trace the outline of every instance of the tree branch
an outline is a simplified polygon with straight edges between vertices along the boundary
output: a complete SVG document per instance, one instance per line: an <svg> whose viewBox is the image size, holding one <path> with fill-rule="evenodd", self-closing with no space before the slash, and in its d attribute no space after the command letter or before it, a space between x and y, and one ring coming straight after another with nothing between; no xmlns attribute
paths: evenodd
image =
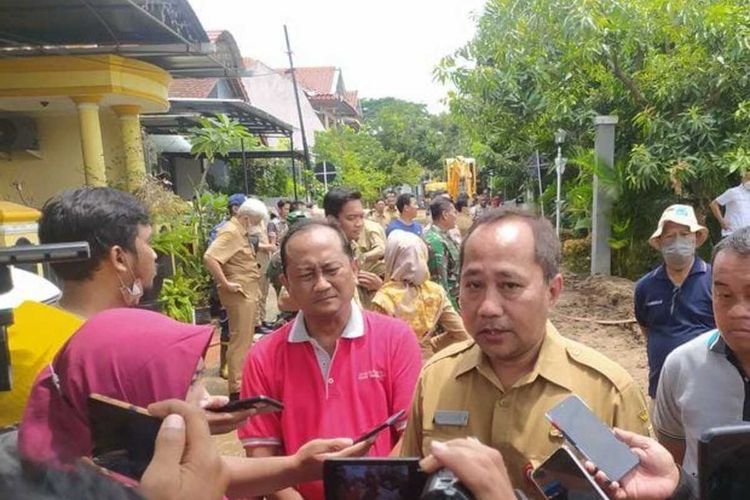
<svg viewBox="0 0 750 500"><path fill-rule="evenodd" d="M643 108L646 108L648 104L634 80L623 72L619 65L617 54L612 50L610 50L609 64L615 76L623 83L630 93L636 103Z"/></svg>

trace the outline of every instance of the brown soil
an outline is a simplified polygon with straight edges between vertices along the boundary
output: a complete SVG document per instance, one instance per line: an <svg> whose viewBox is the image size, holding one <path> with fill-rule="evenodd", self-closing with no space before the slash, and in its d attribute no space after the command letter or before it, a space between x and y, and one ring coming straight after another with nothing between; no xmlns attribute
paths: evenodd
<svg viewBox="0 0 750 500"><path fill-rule="evenodd" d="M600 276L584 277L566 273L564 291L552 315L552 320L563 335L598 350L625 368L640 385L644 392L647 387L648 367L644 339L637 324L634 320L633 295L634 283L626 278ZM609 321L618 324L601 324L596 321L604 322Z"/></svg>

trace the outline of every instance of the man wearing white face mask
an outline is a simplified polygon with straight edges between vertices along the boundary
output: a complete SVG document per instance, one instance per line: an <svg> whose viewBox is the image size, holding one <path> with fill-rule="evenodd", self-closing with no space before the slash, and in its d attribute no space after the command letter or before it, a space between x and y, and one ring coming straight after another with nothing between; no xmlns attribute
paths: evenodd
<svg viewBox="0 0 750 500"><path fill-rule="evenodd" d="M646 338L649 368L649 397L655 398L661 368L668 354L678 346L715 327L711 299L711 266L695 255L695 250L704 243L708 235L707 229L698 224L692 207L688 205L672 205L663 212L656 230L649 240L650 245L661 252L665 262L641 278L635 286L635 316Z"/></svg>
<svg viewBox="0 0 750 500"><path fill-rule="evenodd" d="M722 236L727 236L733 232L743 227L750 226L750 171L744 173L741 184L727 190L710 203L710 209L720 224L722 229ZM720 207L725 207L725 212L723 216Z"/></svg>
<svg viewBox="0 0 750 500"><path fill-rule="evenodd" d="M220 228L215 239L204 254L204 263L217 284L219 297L222 305L227 310L230 334L227 355L228 379L230 399L237 399L239 395L242 365L245 357L252 344L256 320L259 291L260 267L257 260L256 253L248 238L248 232L252 226L257 226L269 213L262 201L250 198L245 201L227 223Z"/></svg>

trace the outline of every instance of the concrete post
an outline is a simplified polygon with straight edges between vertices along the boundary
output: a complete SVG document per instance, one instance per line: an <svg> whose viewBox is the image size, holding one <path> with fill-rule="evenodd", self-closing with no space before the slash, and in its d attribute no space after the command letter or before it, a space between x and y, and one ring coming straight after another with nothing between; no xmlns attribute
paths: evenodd
<svg viewBox="0 0 750 500"><path fill-rule="evenodd" d="M139 117L140 111L140 106L134 105L116 105L111 107L118 116L120 121L122 143L125 156L125 166L126 182L128 190L133 191L139 186L141 181L146 176L146 171L144 154Z"/></svg>
<svg viewBox="0 0 750 500"><path fill-rule="evenodd" d="M611 249L609 245L611 230L611 222L610 218L613 201L600 183L598 178L595 174L593 187L594 195L593 199L592 222L591 274L611 275ZM595 143L595 150L598 163L603 163L602 168L612 169L614 165L615 127L618 122L618 116L595 116L594 123L596 128Z"/></svg>
<svg viewBox="0 0 750 500"><path fill-rule="evenodd" d="M80 132L86 185L91 186L106 186L107 182L100 121L99 116L99 106L100 96L81 96L72 98L78 107Z"/></svg>

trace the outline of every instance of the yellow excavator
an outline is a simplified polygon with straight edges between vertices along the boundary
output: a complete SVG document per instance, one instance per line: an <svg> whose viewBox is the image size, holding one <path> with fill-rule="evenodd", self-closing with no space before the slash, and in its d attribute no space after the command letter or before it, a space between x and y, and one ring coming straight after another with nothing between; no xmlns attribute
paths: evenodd
<svg viewBox="0 0 750 500"><path fill-rule="evenodd" d="M440 191L447 191L453 200L456 200L459 194L465 194L472 198L476 194L477 190L477 169L475 159L458 156L454 158L449 158L445 160L445 175L446 181L432 181L425 184L425 192L428 194Z"/></svg>

